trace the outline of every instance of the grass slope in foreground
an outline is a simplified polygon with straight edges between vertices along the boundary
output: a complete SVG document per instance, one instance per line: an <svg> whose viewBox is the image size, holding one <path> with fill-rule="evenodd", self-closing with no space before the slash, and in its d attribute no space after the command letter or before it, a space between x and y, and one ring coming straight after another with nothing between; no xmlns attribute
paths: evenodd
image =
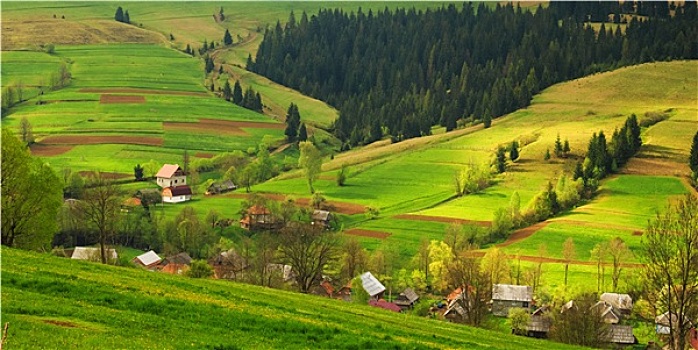
<svg viewBox="0 0 698 350"><path fill-rule="evenodd" d="M4 248L2 271L2 322L11 322L7 345L11 349L33 349L56 348L68 349L119 348L165 349L320 348L347 349L405 348L530 349L573 349L577 347L520 337L516 337L439 321L392 313L371 307L283 291L223 281L198 280L133 269L113 267Z"/></svg>

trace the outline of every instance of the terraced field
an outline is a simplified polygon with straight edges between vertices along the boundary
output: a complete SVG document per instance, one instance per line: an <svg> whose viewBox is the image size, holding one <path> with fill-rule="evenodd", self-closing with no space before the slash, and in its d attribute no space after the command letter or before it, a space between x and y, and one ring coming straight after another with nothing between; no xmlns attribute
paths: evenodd
<svg viewBox="0 0 698 350"><path fill-rule="evenodd" d="M570 346L522 337L517 337L416 316L397 314L363 305L225 281L199 280L133 269L107 266L3 248L2 320L10 324L6 347L14 349L44 348L48 345L65 349L117 348L125 347L176 349L313 348L354 349L432 349L455 348L482 349L578 349Z"/></svg>

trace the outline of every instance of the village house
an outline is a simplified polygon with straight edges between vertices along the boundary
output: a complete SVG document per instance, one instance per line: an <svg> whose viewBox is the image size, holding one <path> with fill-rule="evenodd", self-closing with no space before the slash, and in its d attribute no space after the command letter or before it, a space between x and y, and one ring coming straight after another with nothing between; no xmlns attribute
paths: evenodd
<svg viewBox="0 0 698 350"><path fill-rule="evenodd" d="M655 330L657 334L662 335L669 335L672 327L676 331L679 327L679 318L677 314L673 313L672 312L670 321L670 314L668 311L660 315L655 318ZM691 320L684 318L684 323L687 325L692 325Z"/></svg>
<svg viewBox="0 0 698 350"><path fill-rule="evenodd" d="M360 276L362 283L363 288L368 294L372 299L376 300L381 299L386 289L384 285L379 281L369 272L366 272Z"/></svg>
<svg viewBox="0 0 698 350"><path fill-rule="evenodd" d="M514 308L520 308L529 309L532 304L532 286L526 286L502 284L494 284L492 292L492 313L497 316L507 317L509 313L509 309Z"/></svg>
<svg viewBox="0 0 698 350"><path fill-rule="evenodd" d="M527 332L527 336L537 338L546 338L550 330L551 322L551 317L547 314L551 311L548 306L544 306L537 309L531 314L529 322L526 328Z"/></svg>
<svg viewBox="0 0 698 350"><path fill-rule="evenodd" d="M229 279L234 280L238 278L248 266L242 257L235 251L231 249L231 250L223 252L209 259L208 263L213 267L214 273L214 277L218 279Z"/></svg>
<svg viewBox="0 0 698 350"><path fill-rule="evenodd" d="M97 261L101 261L101 253L100 248L96 247L76 247L71 249L66 249L65 252L66 256L72 259L80 260ZM118 255L115 249L106 249L107 260L118 260Z"/></svg>
<svg viewBox="0 0 698 350"><path fill-rule="evenodd" d="M158 172L156 175L157 183L161 188L164 188L174 186L186 185L186 175L183 170L179 166L178 164L165 164Z"/></svg>
<svg viewBox="0 0 698 350"><path fill-rule="evenodd" d="M211 195L224 193L232 191L238 188L237 187L231 180L224 180L226 181L219 182L215 182L208 186L207 190L205 194L207 195Z"/></svg>
<svg viewBox="0 0 698 350"><path fill-rule="evenodd" d="M327 280L322 280L318 285L313 288L312 288L311 292L312 294L324 297L333 298L335 295L335 289L333 285Z"/></svg>
<svg viewBox="0 0 698 350"><path fill-rule="evenodd" d="M253 231L258 230L268 230L281 228L281 223L276 220L269 209L260 205L255 205L247 209L246 215L240 221L241 228Z"/></svg>
<svg viewBox="0 0 698 350"><path fill-rule="evenodd" d="M395 304L399 306L403 310L412 308L419 298L419 296L414 290L410 288L406 288L394 301Z"/></svg>
<svg viewBox="0 0 698 350"><path fill-rule="evenodd" d="M152 250L147 252L136 257L132 261L132 263L149 269L153 268L159 264L163 260Z"/></svg>
<svg viewBox="0 0 698 350"><path fill-rule="evenodd" d="M312 218L312 222L310 222L314 225L320 225L325 229L329 229L331 226L332 215L329 211L317 209L313 211Z"/></svg>
<svg viewBox="0 0 698 350"><path fill-rule="evenodd" d="M639 343L637 339L634 335L632 326L626 325L611 324L609 327L608 332L605 339L607 343L615 344L617 346L627 346Z"/></svg>
<svg viewBox="0 0 698 350"><path fill-rule="evenodd" d="M191 188L187 185L183 185L181 186L167 187L163 189L162 194L162 198L163 202L168 203L177 203L186 201L191 200L192 192Z"/></svg>
<svg viewBox="0 0 698 350"><path fill-rule="evenodd" d="M613 307L614 311L615 312L620 315L626 316L631 314L633 306L633 301L631 297L627 294L611 293L603 293L599 299L604 302Z"/></svg>
<svg viewBox="0 0 698 350"><path fill-rule="evenodd" d="M165 273L174 274L182 274L186 272L190 267L192 259L187 253L183 252L172 256L168 257L162 260L162 261L157 267L157 269Z"/></svg>

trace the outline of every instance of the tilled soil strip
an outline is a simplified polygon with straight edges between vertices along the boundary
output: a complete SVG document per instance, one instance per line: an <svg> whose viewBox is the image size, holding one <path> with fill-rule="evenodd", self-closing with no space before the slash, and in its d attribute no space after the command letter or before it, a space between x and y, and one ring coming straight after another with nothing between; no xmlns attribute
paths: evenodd
<svg viewBox="0 0 698 350"><path fill-rule="evenodd" d="M409 220L426 221L439 222L446 223L469 224L474 224L483 227L490 227L492 222L486 221L481 221L461 219L455 218L436 216L421 215L409 214L401 214L401 215L392 216L397 219Z"/></svg>

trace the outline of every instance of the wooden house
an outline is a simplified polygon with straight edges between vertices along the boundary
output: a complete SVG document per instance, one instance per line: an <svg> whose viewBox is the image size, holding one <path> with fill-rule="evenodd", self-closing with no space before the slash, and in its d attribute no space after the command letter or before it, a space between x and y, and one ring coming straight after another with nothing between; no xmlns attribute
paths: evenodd
<svg viewBox="0 0 698 350"><path fill-rule="evenodd" d="M530 309L532 302L532 287L528 286L501 284L494 284L492 292L492 313L497 316L507 317L510 309L513 308L519 308Z"/></svg>
<svg viewBox="0 0 698 350"><path fill-rule="evenodd" d="M72 259L80 260L97 261L101 261L101 251L99 247L76 247L74 248L65 250L65 254ZM107 260L118 260L118 255L115 249L106 249Z"/></svg>
<svg viewBox="0 0 698 350"><path fill-rule="evenodd" d="M147 268L153 268L159 264L163 260L152 250L147 252L136 257L132 261L133 264Z"/></svg>
<svg viewBox="0 0 698 350"><path fill-rule="evenodd" d="M662 335L666 335L670 334L670 330L672 327L676 331L679 327L679 318L677 314L673 313L672 312L670 321L670 314L668 311L660 315L655 318L655 327L656 333ZM692 325L691 320L685 317L684 322L685 325Z"/></svg>
<svg viewBox="0 0 698 350"><path fill-rule="evenodd" d="M247 209L246 215L240 221L241 228L253 231L258 230L269 230L281 228L282 223L276 220L269 209L263 206L255 205Z"/></svg>
<svg viewBox="0 0 698 350"><path fill-rule="evenodd" d="M163 189L162 198L163 202L168 203L178 203L190 200L192 196L192 192L191 188L187 185L181 185L179 186L167 187Z"/></svg>
<svg viewBox="0 0 698 350"><path fill-rule="evenodd" d="M603 293L599 299L612 307L617 314L626 316L631 314L633 306L633 301L631 297L627 294L611 293Z"/></svg>
<svg viewBox="0 0 698 350"><path fill-rule="evenodd" d="M602 300L593 305L591 309L596 311L598 313L605 323L610 324L618 324L621 320L622 316L620 312L609 303Z"/></svg>
<svg viewBox="0 0 698 350"><path fill-rule="evenodd" d="M548 306L544 306L539 308L532 313L528 324L526 328L527 332L527 336L531 337L540 338L547 338L547 335L549 332L552 321L549 315L550 310Z"/></svg>
<svg viewBox="0 0 698 350"><path fill-rule="evenodd" d="M362 283L363 288L369 295L372 299L376 300L380 299L383 295L386 289L384 285L373 276L370 272L366 272L360 276Z"/></svg>
<svg viewBox="0 0 698 350"><path fill-rule="evenodd" d="M414 290L410 288L406 288L394 301L395 304L399 306L403 310L412 308L419 298L419 296Z"/></svg>
<svg viewBox="0 0 698 350"><path fill-rule="evenodd" d="M638 343L637 339L634 335L632 326L628 325L623 325L613 324L608 327L608 332L605 337L605 342L608 343L613 344L617 347L629 346Z"/></svg>
<svg viewBox="0 0 698 350"><path fill-rule="evenodd" d="M186 175L183 170L176 164L165 164L158 172L156 175L156 181L158 185L162 188L166 188L168 187L186 185Z"/></svg>
<svg viewBox="0 0 698 350"><path fill-rule="evenodd" d="M232 191L236 189L238 187L230 180L226 180L222 182L215 182L208 186L207 190L205 194L207 195L211 195L224 193Z"/></svg>
<svg viewBox="0 0 698 350"><path fill-rule="evenodd" d="M311 293L317 295L324 297L333 298L335 295L335 289L333 285L327 280L322 280L318 285L311 289Z"/></svg>
<svg viewBox="0 0 698 350"><path fill-rule="evenodd" d="M248 266L244 259L236 252L233 249L223 252L209 259L208 263L213 267L214 273L214 277L218 279L229 279L234 280L238 278Z"/></svg>
<svg viewBox="0 0 698 350"><path fill-rule="evenodd" d="M319 210L317 209L313 211L312 218L312 222L310 222L314 225L319 225L325 229L329 229L331 226L332 215L331 212L324 210Z"/></svg>
<svg viewBox="0 0 698 350"><path fill-rule="evenodd" d="M182 274L188 270L191 264L192 259L187 253L183 252L176 255L165 258L157 267L160 271L171 274Z"/></svg>

